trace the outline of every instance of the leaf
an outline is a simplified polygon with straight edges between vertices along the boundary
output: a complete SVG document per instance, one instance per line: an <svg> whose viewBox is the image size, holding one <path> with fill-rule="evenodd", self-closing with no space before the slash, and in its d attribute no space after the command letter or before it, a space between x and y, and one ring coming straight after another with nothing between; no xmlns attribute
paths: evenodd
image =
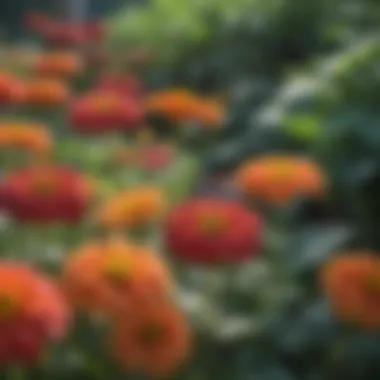
<svg viewBox="0 0 380 380"><path fill-rule="evenodd" d="M285 317L281 324L276 328L278 328L275 339L280 351L292 355L301 356L306 355L310 352L324 354L329 348L339 334L338 323L334 318L327 302L322 299L306 306L299 307L298 314Z"/></svg>
<svg viewBox="0 0 380 380"><path fill-rule="evenodd" d="M192 191L201 168L200 163L198 158L184 154L183 156L179 158L174 168L169 173L158 180L157 185L162 186L167 192L170 203L174 205L183 201Z"/></svg>
<svg viewBox="0 0 380 380"><path fill-rule="evenodd" d="M298 275L308 273L315 270L324 262L331 257L332 254L337 253L344 248L347 244L351 242L354 236L354 231L350 226L342 225L322 225L324 226L304 227L300 232L295 235L290 243L286 253L284 253L284 263L290 273Z"/></svg>
<svg viewBox="0 0 380 380"><path fill-rule="evenodd" d="M295 380L296 378L288 371L286 369L275 363L274 362L273 366L269 366L266 368L261 370L257 373L255 373L252 377L248 377L248 380L260 379L261 380Z"/></svg>
<svg viewBox="0 0 380 380"><path fill-rule="evenodd" d="M356 335L350 336L346 340L342 342L342 347L332 359L330 371L331 373L331 378L350 380L374 379L380 377L380 337L378 333L372 333L360 333Z"/></svg>
<svg viewBox="0 0 380 380"><path fill-rule="evenodd" d="M305 142L309 142L314 141L320 138L322 132L321 129L320 120L313 115L308 114L294 116L285 121L285 131L292 137L298 140Z"/></svg>

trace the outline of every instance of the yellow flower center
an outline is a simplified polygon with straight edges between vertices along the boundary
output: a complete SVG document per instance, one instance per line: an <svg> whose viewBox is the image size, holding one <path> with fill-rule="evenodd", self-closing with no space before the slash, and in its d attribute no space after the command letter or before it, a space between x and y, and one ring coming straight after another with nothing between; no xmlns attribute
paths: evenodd
<svg viewBox="0 0 380 380"><path fill-rule="evenodd" d="M280 179L280 180L288 178L293 172L293 168L294 168L293 164L286 162L280 162L276 164L275 164L273 168L274 175L276 179Z"/></svg>
<svg viewBox="0 0 380 380"><path fill-rule="evenodd" d="M107 264L104 271L106 276L108 280L114 284L122 284L127 283L131 273L131 264L124 261L118 260L112 260L107 263Z"/></svg>
<svg viewBox="0 0 380 380"><path fill-rule="evenodd" d="M152 324L147 324L142 327L139 332L139 338L141 343L148 346L153 345L157 343L161 340L164 330L163 326L157 323L150 323Z"/></svg>
<svg viewBox="0 0 380 380"><path fill-rule="evenodd" d="M217 234L221 232L225 229L226 225L226 221L225 218L219 215L213 214L208 214L204 215L201 215L201 216L198 221L199 226L202 232L208 235L212 235Z"/></svg>
<svg viewBox="0 0 380 380"><path fill-rule="evenodd" d="M3 320L8 319L13 316L17 308L17 303L15 299L9 295L7 294L1 294L0 297L0 320Z"/></svg>

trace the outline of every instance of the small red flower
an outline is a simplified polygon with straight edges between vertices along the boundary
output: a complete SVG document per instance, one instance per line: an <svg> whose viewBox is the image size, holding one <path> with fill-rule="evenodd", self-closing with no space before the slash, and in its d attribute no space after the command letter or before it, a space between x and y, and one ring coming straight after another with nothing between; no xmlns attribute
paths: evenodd
<svg viewBox="0 0 380 380"><path fill-rule="evenodd" d="M142 95L143 91L142 85L140 80L133 76L128 76L117 74L108 74L100 78L98 82L97 87L99 90L115 92L116 93L127 96L130 96L134 98L138 98Z"/></svg>
<svg viewBox="0 0 380 380"><path fill-rule="evenodd" d="M191 201L175 209L168 218L165 231L165 238L166 244L172 254L188 261L206 264L231 263L246 260L257 254L260 247L260 239L262 223L260 217L243 206L234 202L223 200L200 198Z"/></svg>
<svg viewBox="0 0 380 380"><path fill-rule="evenodd" d="M134 129L142 123L144 115L142 107L134 99L109 92L97 91L88 94L76 101L71 108L70 117L71 123L77 132L88 134L96 134Z"/></svg>
<svg viewBox="0 0 380 380"><path fill-rule="evenodd" d="M17 79L10 75L0 73L0 106L7 106L11 105L18 104L24 101L25 97L25 86Z"/></svg>
<svg viewBox="0 0 380 380"><path fill-rule="evenodd" d="M76 25L72 25L72 23L65 22L59 21L52 21L45 27L43 33L43 37L50 43L56 46L70 46L79 44L85 42L85 35L82 28L80 28Z"/></svg>
<svg viewBox="0 0 380 380"><path fill-rule="evenodd" d="M43 34L46 29L52 20L47 15L42 12L37 11L33 11L28 13L27 14L25 18L25 26L31 31L35 33L42 34Z"/></svg>
<svg viewBox="0 0 380 380"><path fill-rule="evenodd" d="M166 167L172 163L174 156L174 151L170 145L161 144L159 145L149 146L142 149L140 153L139 162L139 166L143 169L150 171L157 171Z"/></svg>
<svg viewBox="0 0 380 380"><path fill-rule="evenodd" d="M0 262L0 365L12 365L16 364L27 365L34 364L38 359L47 341L61 339L66 331L70 315L66 304L58 289L51 280L44 275L25 265L8 262Z"/></svg>
<svg viewBox="0 0 380 380"><path fill-rule="evenodd" d="M58 20L54 20L46 24L42 31L44 38L49 42L55 45L64 46L73 46L87 43L96 42L102 39L105 33L104 25L98 21L94 21L84 24L79 24Z"/></svg>
<svg viewBox="0 0 380 380"><path fill-rule="evenodd" d="M86 33L88 41L98 41L102 40L106 33L106 29L104 23L103 23L99 20L95 20L88 22L85 26Z"/></svg>
<svg viewBox="0 0 380 380"><path fill-rule="evenodd" d="M62 167L47 167L32 167L19 170L8 175L4 180L2 187L3 208L13 217L23 222L52 222L59 221L69 223L76 222L81 219L91 199L91 191L90 186L80 174L70 168Z"/></svg>

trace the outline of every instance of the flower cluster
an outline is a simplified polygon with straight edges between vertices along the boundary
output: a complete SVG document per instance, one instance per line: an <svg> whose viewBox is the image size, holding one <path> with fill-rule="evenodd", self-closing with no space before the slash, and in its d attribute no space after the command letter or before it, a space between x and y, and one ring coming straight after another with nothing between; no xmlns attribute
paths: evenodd
<svg viewBox="0 0 380 380"><path fill-rule="evenodd" d="M217 178L218 189L228 189L228 197L208 191L191 194L190 188L202 169L203 151L189 149L185 141L163 140L154 122L161 117L171 126L201 126L195 131L202 139L222 127L227 107L215 98L207 98L187 89L173 88L153 92L132 69L122 71L124 60L119 58L117 71L106 59L101 71L86 56L104 36L104 26L97 22L72 23L36 13L27 16L27 26L49 47L25 60L28 76L9 70L0 74L0 105L4 111L0 126L0 213L6 227L0 226L0 238L5 259L0 260L0 367L36 365L48 343L65 337L70 321L75 325L77 316L84 316L91 328L104 331L107 339L99 341L127 373L154 376L169 376L182 367L196 348L196 333L216 339L192 314L181 291L185 281L178 274L183 267L198 282L202 273L212 280L215 273L228 282L228 296L234 297L238 282L252 280L244 270L252 265L298 287L298 277L289 279L278 258L270 249L277 244L276 227L282 232L281 219L300 198L315 201L327 200L330 184L323 166L312 157L295 153L255 154L226 174L227 187L222 178ZM312 291L324 296L335 319L362 329L380 329L380 262L375 252L363 250L338 256L326 262L318 256L319 282ZM228 319L231 307L214 295L208 298L209 289L200 283L200 304L210 304L198 314L213 308L211 323L224 334L222 320ZM61 249L57 255L53 247L43 258L31 257L32 244L43 250L46 244L34 235L31 244L29 234L36 231L59 244ZM16 251L9 240L20 240L20 261L8 260L7 256ZM246 293L265 293L265 286L247 286ZM274 297L263 305L276 303L278 313L284 299ZM255 313L261 302L257 301L250 304L250 313ZM284 228L286 242L293 237L292 232ZM136 65L145 55L137 55L131 61ZM235 270L237 275L225 274L225 267ZM33 113L33 121L24 118L28 113ZM45 261L59 265L44 267ZM282 245L280 254L284 257L286 249ZM20 163L14 156L27 159Z"/></svg>

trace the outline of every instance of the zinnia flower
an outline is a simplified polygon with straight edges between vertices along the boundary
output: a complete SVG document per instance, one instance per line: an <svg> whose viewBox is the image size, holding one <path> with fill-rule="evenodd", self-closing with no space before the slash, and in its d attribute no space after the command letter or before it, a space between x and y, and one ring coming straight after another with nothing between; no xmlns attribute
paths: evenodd
<svg viewBox="0 0 380 380"><path fill-rule="evenodd" d="M35 66L35 70L38 75L52 77L65 78L69 78L73 77L79 73L83 68L83 62L78 56L71 52L55 52L51 53L47 53L40 55L36 61Z"/></svg>
<svg viewBox="0 0 380 380"><path fill-rule="evenodd" d="M243 261L257 255L260 247L261 223L259 216L237 203L225 200L199 198L191 201L174 209L167 220L164 233L166 245L171 253L187 261L206 264L230 263Z"/></svg>
<svg viewBox="0 0 380 380"><path fill-rule="evenodd" d="M174 156L174 151L172 146L164 144L159 144L151 146L145 147L140 150L138 164L142 169L150 171L158 171L163 169L172 163Z"/></svg>
<svg viewBox="0 0 380 380"><path fill-rule="evenodd" d="M69 300L76 306L92 312L103 312L109 314L129 311L139 305L144 305L148 303L161 302L169 296L172 288L170 277L166 267L154 252L143 246L130 245L119 239L111 239L103 242L90 242L85 244L72 253L64 266L62 278L63 287Z"/></svg>
<svg viewBox="0 0 380 380"><path fill-rule="evenodd" d="M52 281L44 275L25 265L2 261L0 265L0 365L28 365L33 364L37 361L48 342L62 338L67 328L69 317L69 312L62 296Z"/></svg>
<svg viewBox="0 0 380 380"><path fill-rule="evenodd" d="M26 14L25 21L25 26L31 31L38 34L42 34L50 23L51 21L50 17L42 12L36 11L31 11Z"/></svg>
<svg viewBox="0 0 380 380"><path fill-rule="evenodd" d="M194 106L192 120L202 124L208 127L213 128L219 127L224 117L224 108L220 102L212 99L211 100L207 99L199 99L198 104Z"/></svg>
<svg viewBox="0 0 380 380"><path fill-rule="evenodd" d="M173 122L187 122L192 121L197 122L205 126L214 127L219 125L224 115L224 111L220 103L213 100L206 99L199 97L191 92L186 90L170 90L152 94L148 99L147 104L147 108L148 112L154 115L161 115Z"/></svg>
<svg viewBox="0 0 380 380"><path fill-rule="evenodd" d="M168 304L162 305L154 305L147 308L136 310L129 315L119 319L115 325L112 337L112 341L115 355L123 367L129 372L143 373L151 375L168 375L179 369L189 355L191 346L191 340L190 327L183 314L172 305Z"/></svg>
<svg viewBox="0 0 380 380"><path fill-rule="evenodd" d="M70 111L70 120L75 130L81 133L95 134L134 129L143 121L143 111L139 104L134 100L128 97L123 96L110 92L99 91L90 93L76 101L73 105Z"/></svg>
<svg viewBox="0 0 380 380"><path fill-rule="evenodd" d="M149 113L162 115L174 122L178 122L191 119L194 107L198 105L197 99L195 97L190 91L178 89L165 91L151 94L148 98L147 103L147 109Z"/></svg>
<svg viewBox="0 0 380 380"><path fill-rule="evenodd" d="M134 98L140 98L143 92L141 81L137 77L131 76L127 76L120 74L107 74L100 78L96 87L100 90L114 92L126 96L130 96Z"/></svg>
<svg viewBox="0 0 380 380"><path fill-rule="evenodd" d="M23 84L17 79L10 75L0 73L0 106L7 106L21 103L24 99L25 95L25 89Z"/></svg>
<svg viewBox="0 0 380 380"><path fill-rule="evenodd" d="M70 95L69 89L65 83L57 80L51 79L37 79L28 83L27 82L26 93L26 103L33 107L49 107L47 108L60 106L68 102Z"/></svg>
<svg viewBox="0 0 380 380"><path fill-rule="evenodd" d="M380 259L369 252L355 252L334 259L326 265L321 274L322 286L334 312L340 318L366 328L376 329L380 328Z"/></svg>
<svg viewBox="0 0 380 380"><path fill-rule="evenodd" d="M106 203L101 209L98 216L98 219L101 225L110 228L138 228L147 226L152 223L158 221L165 209L166 203L165 197L161 190L154 187L147 187L143 186L129 189L117 195Z"/></svg>
<svg viewBox="0 0 380 380"><path fill-rule="evenodd" d="M52 148L53 140L51 133L44 127L46 126L37 123L23 122L7 122L5 123L0 123L0 148L5 148L26 150L38 154L45 154L50 152Z"/></svg>
<svg viewBox="0 0 380 380"><path fill-rule="evenodd" d="M91 200L91 189L89 184L79 173L72 169L64 167L44 166L37 166L18 170L7 175L3 181L3 189L4 207L9 214L14 218L23 222L63 222L70 223L79 221L83 216Z"/></svg>
<svg viewBox="0 0 380 380"><path fill-rule="evenodd" d="M78 45L86 44L99 41L104 37L105 31L104 25L99 21L91 21L87 23L76 23L59 20L50 20L40 32L47 42L56 47L74 47Z"/></svg>
<svg viewBox="0 0 380 380"><path fill-rule="evenodd" d="M238 188L248 195L264 200L270 204L283 205L290 201L297 196L305 196L316 197L325 194L326 181L321 169L316 163L307 159L288 156L268 156L262 158L254 159L243 164L239 169L237 173L237 184Z"/></svg>

